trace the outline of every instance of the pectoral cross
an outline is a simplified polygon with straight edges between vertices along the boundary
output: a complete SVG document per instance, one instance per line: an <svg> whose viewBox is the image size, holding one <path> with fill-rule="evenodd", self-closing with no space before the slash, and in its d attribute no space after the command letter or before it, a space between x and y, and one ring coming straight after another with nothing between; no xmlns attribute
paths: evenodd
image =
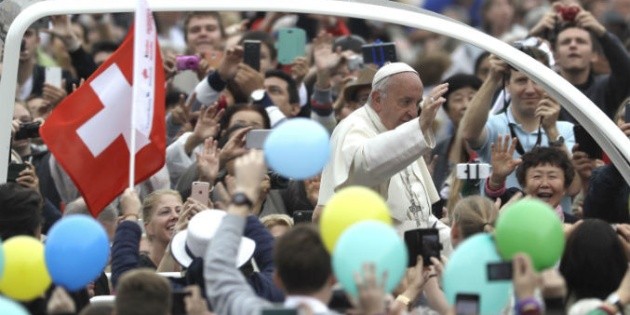
<svg viewBox="0 0 630 315"><path fill-rule="evenodd" d="M421 223L420 216L422 212L422 206L418 205L416 205L414 201L411 201L411 206L409 207L409 211L412 215L413 217L416 222L418 228L422 227L421 226Z"/></svg>

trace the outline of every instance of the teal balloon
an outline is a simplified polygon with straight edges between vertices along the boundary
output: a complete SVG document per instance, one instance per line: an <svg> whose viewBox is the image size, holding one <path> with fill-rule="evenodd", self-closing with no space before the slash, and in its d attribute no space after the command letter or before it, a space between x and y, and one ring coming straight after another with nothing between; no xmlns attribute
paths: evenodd
<svg viewBox="0 0 630 315"><path fill-rule="evenodd" d="M327 130L320 124L312 120L304 118L294 118L286 121L273 129L267 138L263 146L266 160L269 166L275 171L285 177L300 180L307 179L319 174L329 159L330 152L329 135Z"/></svg>
<svg viewBox="0 0 630 315"><path fill-rule="evenodd" d="M550 205L537 199L527 198L514 203L502 210L498 218L495 231L497 248L503 258L509 261L517 253L521 252L526 253L530 256L536 270L540 271L554 266L562 256L565 241L562 223Z"/></svg>
<svg viewBox="0 0 630 315"><path fill-rule="evenodd" d="M406 271L407 257L407 250L404 243L393 227L382 222L369 220L357 223L349 227L343 232L338 240L333 253L332 261L334 274L346 292L356 298L358 293L354 278L355 273L362 274L364 263L374 263L377 279L381 279L383 272L387 271L387 280L384 287L387 292L392 292L400 282Z"/></svg>
<svg viewBox="0 0 630 315"><path fill-rule="evenodd" d="M448 301L451 306L455 304L457 294L475 294L479 295L480 307L480 313L485 315L498 314L508 305L512 285L512 281L488 281L487 272L487 264L499 262L502 260L495 248L494 242L489 234L481 233L471 237L460 244L452 254L448 262L445 267L443 278L444 292Z"/></svg>
<svg viewBox="0 0 630 315"><path fill-rule="evenodd" d="M109 242L107 234L101 224L90 216L77 214L65 217L54 224L48 233L45 246L45 260L48 271L54 283L72 292L78 291L97 278L106 266L109 258Z"/></svg>
<svg viewBox="0 0 630 315"><path fill-rule="evenodd" d="M7 315L29 315L29 312L20 304L10 299L0 296L0 314Z"/></svg>

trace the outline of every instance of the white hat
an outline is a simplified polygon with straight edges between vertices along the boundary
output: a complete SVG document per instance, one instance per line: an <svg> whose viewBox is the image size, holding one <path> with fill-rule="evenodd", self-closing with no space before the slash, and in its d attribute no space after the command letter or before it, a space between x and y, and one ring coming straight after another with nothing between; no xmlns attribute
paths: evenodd
<svg viewBox="0 0 630 315"><path fill-rule="evenodd" d="M391 76L395 74L407 72L412 72L418 74L416 70L415 70L410 66L405 63L401 62L396 62L392 63L388 63L379 69L374 76L372 83L372 89L380 81L387 77Z"/></svg>
<svg viewBox="0 0 630 315"><path fill-rule="evenodd" d="M204 257L211 240L214 236L223 219L226 214L224 211L214 210L205 210L196 214L190 221L187 229L179 232L174 236L171 242L171 251L173 256L181 266L188 267L195 257ZM242 237L240 244L236 261L237 263L236 268L244 265L253 255L256 245L254 241L246 237Z"/></svg>

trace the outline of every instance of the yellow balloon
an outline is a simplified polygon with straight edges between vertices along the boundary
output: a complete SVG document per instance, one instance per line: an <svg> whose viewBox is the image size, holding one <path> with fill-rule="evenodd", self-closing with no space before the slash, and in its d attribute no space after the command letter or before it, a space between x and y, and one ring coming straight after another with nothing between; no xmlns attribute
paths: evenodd
<svg viewBox="0 0 630 315"><path fill-rule="evenodd" d="M336 193L329 201L323 211L320 222L320 232L325 246L330 253L332 253L338 239L345 230L352 225L358 222L366 220L376 220L391 225L392 221L390 216L389 209L384 199L377 193L372 190L365 187L354 186L344 188Z"/></svg>
<svg viewBox="0 0 630 315"><path fill-rule="evenodd" d="M0 291L7 296L16 300L23 301L30 301L42 295L52 282L46 267L44 255L44 245L38 240L29 236L16 236L6 240L3 245L5 257L5 265L2 279L0 281Z"/></svg>

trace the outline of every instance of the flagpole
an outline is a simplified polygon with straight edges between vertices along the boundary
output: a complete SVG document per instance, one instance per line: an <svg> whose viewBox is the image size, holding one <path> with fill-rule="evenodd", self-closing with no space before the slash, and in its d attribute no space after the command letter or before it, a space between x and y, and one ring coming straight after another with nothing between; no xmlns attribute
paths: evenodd
<svg viewBox="0 0 630 315"><path fill-rule="evenodd" d="M140 29L141 25L139 25L142 14L142 0L137 0L134 18L134 32L133 77L134 82L133 83L134 87L132 91L131 113L130 117L131 121L130 126L130 142L129 149L130 153L129 174L129 188L134 190L135 182L135 161L136 149L135 151L136 143L136 113L135 108L139 90L135 86L140 82L136 82L138 70L140 66L137 61L137 56L141 49L138 36L141 31Z"/></svg>

